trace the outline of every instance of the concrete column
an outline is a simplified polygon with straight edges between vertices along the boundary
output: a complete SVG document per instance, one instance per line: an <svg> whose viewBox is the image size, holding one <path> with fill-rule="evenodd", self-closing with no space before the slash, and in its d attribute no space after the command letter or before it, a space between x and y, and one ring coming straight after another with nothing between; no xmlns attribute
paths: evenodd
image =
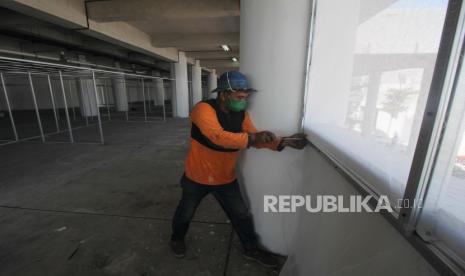
<svg viewBox="0 0 465 276"><path fill-rule="evenodd" d="M258 90L251 99L249 111L256 126L259 130L271 130L279 136L289 135L299 131L304 85L304 75L306 55L306 49L310 17L311 1L303 0L284 1L278 0L257 0L253 1L241 1L240 34L240 71L249 78L252 87ZM256 229L264 245L275 252L286 254L297 224L297 217L290 213L264 213L263 206L264 195L293 194L297 186L301 185L302 172L297 169L303 158L303 152L287 148L281 152L252 149L246 151L241 163L242 184L250 203L250 208L253 215Z"/></svg>
<svg viewBox="0 0 465 276"><path fill-rule="evenodd" d="M161 79L156 79L155 81L156 101L156 105L163 105L163 100L166 98L165 95L164 81Z"/></svg>
<svg viewBox="0 0 465 276"><path fill-rule="evenodd" d="M96 101L93 80L88 78L78 78L79 95L80 99L80 105L81 115L87 117L92 117L97 116L97 103Z"/></svg>
<svg viewBox="0 0 465 276"><path fill-rule="evenodd" d="M189 101L188 84L187 65L185 53L180 51L179 54L179 59L177 63L174 63L175 79L176 77L175 85L176 89L175 90L175 107L176 113L173 113L175 117L187 118L189 115Z"/></svg>
<svg viewBox="0 0 465 276"><path fill-rule="evenodd" d="M216 93L211 93L217 86L217 79L216 70L214 69L213 68L209 74L208 79L208 98L216 98Z"/></svg>
<svg viewBox="0 0 465 276"><path fill-rule="evenodd" d="M124 112L128 111L128 100L126 84L126 80L124 76L116 76L112 78L112 88L114 93L114 97L116 102L115 106L117 111ZM118 62L115 62L115 67L119 68L120 66Z"/></svg>
<svg viewBox="0 0 465 276"><path fill-rule="evenodd" d="M176 103L176 84L175 63L171 63L170 78L174 80L171 80L170 83L170 92L167 98L168 99L171 101L172 112L172 116L175 117L176 117L177 112Z"/></svg>
<svg viewBox="0 0 465 276"><path fill-rule="evenodd" d="M155 106L159 105L159 106L163 105L164 87L163 80L161 79L154 79L152 80L153 84L153 91L151 88L151 97ZM158 77L162 77L161 76L160 72L156 71L152 71L152 76Z"/></svg>
<svg viewBox="0 0 465 276"><path fill-rule="evenodd" d="M116 77L112 78L112 84L115 98L116 102L116 110L119 111L123 112L128 111L128 102L126 86L126 81L124 76L119 76L121 77Z"/></svg>
<svg viewBox="0 0 465 276"><path fill-rule="evenodd" d="M194 67L193 65L192 68L192 84L193 102L193 106L197 103L201 101L202 101L202 89L201 76L201 72L200 61L196 59Z"/></svg>
<svg viewBox="0 0 465 276"><path fill-rule="evenodd" d="M96 100L93 81L92 76L85 77L81 77L77 79L80 107L81 115L84 117L90 117L97 116L98 105ZM78 58L79 61L83 62L87 61L84 55L79 55Z"/></svg>

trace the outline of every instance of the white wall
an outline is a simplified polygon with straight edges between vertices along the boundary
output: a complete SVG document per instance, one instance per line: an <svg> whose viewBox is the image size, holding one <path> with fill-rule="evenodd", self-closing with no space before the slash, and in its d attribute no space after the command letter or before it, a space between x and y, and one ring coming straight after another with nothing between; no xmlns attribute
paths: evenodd
<svg viewBox="0 0 465 276"><path fill-rule="evenodd" d="M308 148L302 152L287 148L281 153L264 150L248 150L244 155L240 164L243 189L249 202L257 231L264 246L273 251L290 256L281 275L423 275L438 275L432 268L413 248L384 218L377 214L313 214L307 213L283 214L263 213L263 196L292 194L309 195L327 194L344 195L358 194L356 190L321 157L313 150ZM305 0L284 1L276 0L241 1L241 71L249 77L253 86L260 91L251 98L250 112L255 123L259 129L269 129L281 135L298 131L303 89L306 45L311 3Z"/></svg>

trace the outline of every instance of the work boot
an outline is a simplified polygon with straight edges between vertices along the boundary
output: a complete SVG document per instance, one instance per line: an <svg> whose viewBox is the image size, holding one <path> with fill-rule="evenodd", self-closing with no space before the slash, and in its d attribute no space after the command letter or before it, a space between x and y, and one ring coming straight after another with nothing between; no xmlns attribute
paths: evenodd
<svg viewBox="0 0 465 276"><path fill-rule="evenodd" d="M264 250L258 249L252 249L254 250L249 250L245 251L243 255L246 259L253 260L257 262L266 267L277 267L279 264L279 260L271 253Z"/></svg>
<svg viewBox="0 0 465 276"><path fill-rule="evenodd" d="M179 258L183 258L185 255L185 253L186 249L184 240L171 240L170 245L175 257Z"/></svg>

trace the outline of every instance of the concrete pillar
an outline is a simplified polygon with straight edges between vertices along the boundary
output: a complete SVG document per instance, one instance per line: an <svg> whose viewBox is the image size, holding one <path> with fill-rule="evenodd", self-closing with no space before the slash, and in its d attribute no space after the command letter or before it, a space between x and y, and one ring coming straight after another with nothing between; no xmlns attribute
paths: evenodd
<svg viewBox="0 0 465 276"><path fill-rule="evenodd" d="M216 70L214 69L212 69L208 76L208 98L216 98L216 93L211 93L217 86L217 79Z"/></svg>
<svg viewBox="0 0 465 276"><path fill-rule="evenodd" d="M78 78L78 86L80 90L79 89L80 105L81 115L87 117L92 117L97 116L97 103L96 101L93 80L88 78Z"/></svg>
<svg viewBox="0 0 465 276"><path fill-rule="evenodd" d="M172 79L170 82L170 92L167 98L171 101L172 112L172 116L175 117L176 117L177 112L176 103L176 80L175 67L175 63L171 63L170 78Z"/></svg>
<svg viewBox="0 0 465 276"><path fill-rule="evenodd" d="M118 77L113 77L112 80L112 85L116 102L116 110L119 111L123 112L128 111L128 100L126 86L126 81L124 76L120 76Z"/></svg>
<svg viewBox="0 0 465 276"><path fill-rule="evenodd" d="M81 77L77 79L79 91L80 105L80 109L82 117L90 117L97 116L98 106L95 95L93 80L91 75L85 77ZM83 62L87 61L84 55L79 55L78 57L79 61Z"/></svg>
<svg viewBox="0 0 465 276"><path fill-rule="evenodd" d="M126 80L124 76L120 76L118 77L113 77L112 80L112 87L114 95L116 111L123 112L129 111L128 110L128 101L126 84Z"/></svg>
<svg viewBox="0 0 465 276"><path fill-rule="evenodd" d="M258 90L251 99L249 111L256 126L259 130L271 130L279 136L289 135L299 131L304 87L304 74L311 9L311 1L305 0L293 0L291 5L289 1L273 0L256 0L254 1L241 1L240 32L240 71L250 79L252 87ZM297 222L297 215L289 213L264 213L263 206L264 195L292 194L302 182L302 172L296 169L303 159L303 152L287 148L281 152L252 149L246 151L240 165L243 189L246 193L254 219L256 230L260 237L263 245L276 252L283 254L287 254Z"/></svg>
<svg viewBox="0 0 465 276"><path fill-rule="evenodd" d="M161 79L154 79L152 80L153 84L153 89L151 89L151 97L155 106L159 105L159 106L163 105L164 93L165 93L164 88L163 80ZM158 77L162 77L161 76L160 72L156 71L152 71L152 76Z"/></svg>
<svg viewBox="0 0 465 276"><path fill-rule="evenodd" d="M175 79L176 77L175 85L176 89L175 90L175 107L172 111L177 110L174 114L175 117L187 118L189 115L189 101L188 84L187 65L185 53L180 51L179 54L179 59L177 63L174 63Z"/></svg>
<svg viewBox="0 0 465 276"><path fill-rule="evenodd" d="M193 101L193 105L194 105L199 102L202 101L202 89L201 76L201 72L200 61L196 59L194 67L193 65L192 68L192 85Z"/></svg>
<svg viewBox="0 0 465 276"><path fill-rule="evenodd" d="M188 80L188 97L189 109L189 113L192 109L193 105L192 80L192 65L188 64L187 68Z"/></svg>
<svg viewBox="0 0 465 276"><path fill-rule="evenodd" d="M159 105L163 105L163 100L166 99L165 94L164 81L161 79L156 79L155 82L156 100L156 104Z"/></svg>
<svg viewBox="0 0 465 276"><path fill-rule="evenodd" d="M112 88L114 93L114 97L116 102L115 106L117 111L124 112L128 111L128 100L126 84L126 80L124 76L116 76L112 78ZM118 62L115 62L115 67L119 68L120 66Z"/></svg>

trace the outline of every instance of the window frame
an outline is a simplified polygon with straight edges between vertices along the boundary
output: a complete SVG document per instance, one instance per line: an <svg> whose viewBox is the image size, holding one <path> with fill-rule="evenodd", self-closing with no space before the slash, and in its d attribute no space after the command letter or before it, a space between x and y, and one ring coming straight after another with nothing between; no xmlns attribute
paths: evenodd
<svg viewBox="0 0 465 276"><path fill-rule="evenodd" d="M458 70L463 65L465 71L465 4L463 0L449 0L446 12L444 24L430 88L415 150L402 202L415 202L424 200L427 195L429 185L434 168L454 93L457 83ZM382 209L381 213L402 236L440 273L444 275L460 275L465 274L465 268L458 265L458 261L445 250L433 244L425 242L415 231L421 211L418 204L411 204L412 206L400 208L399 212L388 213ZM364 196L371 195L370 205L375 206L379 195L366 183L359 178L333 155L317 145L310 140L310 145L325 159L351 184ZM318 4L318 0L313 0L312 3L308 35L301 123L301 130L304 130L305 118L305 112L307 104L312 52Z"/></svg>

